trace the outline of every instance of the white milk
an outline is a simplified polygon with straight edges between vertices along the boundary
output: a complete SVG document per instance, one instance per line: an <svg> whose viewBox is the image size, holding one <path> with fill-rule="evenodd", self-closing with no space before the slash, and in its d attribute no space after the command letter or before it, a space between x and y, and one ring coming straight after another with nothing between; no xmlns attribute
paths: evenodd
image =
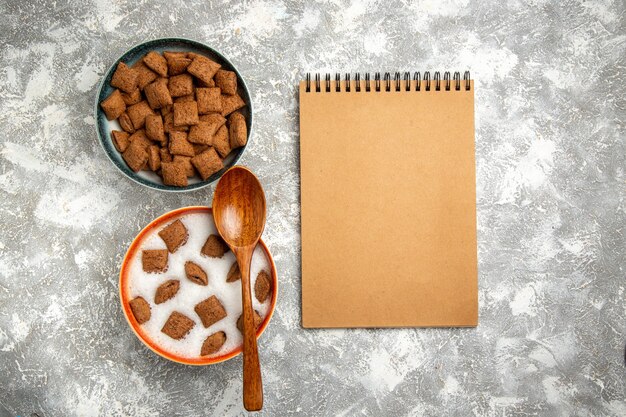
<svg viewBox="0 0 626 417"><path fill-rule="evenodd" d="M241 279L230 283L226 282L227 273L235 260L234 254L229 250L222 258L213 258L201 255L201 249L210 234L218 234L214 225L212 215L208 213L191 213L172 218L164 225L155 229L145 236L129 266L128 285L130 300L141 295L151 306L151 319L141 325L147 336L153 343L172 354L187 358L200 358L201 347L207 336L223 330L228 338L219 351L206 357L221 356L242 345L242 336L236 326L237 320L242 313L241 298ZM182 221L189 233L188 241L173 254L169 252L167 272L161 273L148 273L143 271L141 259L142 249L166 249L166 245L157 233L178 218ZM262 248L258 245L253 255L251 270L251 279L253 307L264 320L269 311L271 294L263 304L259 303L254 294L254 285L259 272L264 270L271 276L269 262ZM194 310L194 306L213 295L218 298L227 312L227 316L206 329ZM161 332L163 326L173 311L178 311L194 321L195 325L189 333L180 340L176 340ZM155 290L166 281L174 278L180 281L179 291L173 298L159 305L154 304ZM192 261L202 267L208 277L208 286L202 286L194 283L186 278L184 267L185 261Z"/></svg>

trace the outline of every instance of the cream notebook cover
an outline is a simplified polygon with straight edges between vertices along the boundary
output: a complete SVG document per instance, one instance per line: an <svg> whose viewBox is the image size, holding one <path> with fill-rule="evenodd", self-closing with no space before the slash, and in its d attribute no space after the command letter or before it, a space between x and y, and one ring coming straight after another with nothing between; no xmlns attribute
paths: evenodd
<svg viewBox="0 0 626 417"><path fill-rule="evenodd" d="M302 275L302 325L307 328L352 327L476 326L478 319L474 128L474 85L467 72L462 81L458 73L435 75L392 75L347 79L314 78L299 83L300 117Z"/></svg>

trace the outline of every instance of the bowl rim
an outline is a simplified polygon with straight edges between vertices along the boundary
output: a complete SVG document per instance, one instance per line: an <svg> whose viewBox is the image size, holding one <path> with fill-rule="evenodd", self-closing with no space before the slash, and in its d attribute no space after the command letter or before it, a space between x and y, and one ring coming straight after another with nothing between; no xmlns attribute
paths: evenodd
<svg viewBox="0 0 626 417"><path fill-rule="evenodd" d="M172 41L176 41L189 43L201 49L207 49L224 61L228 63L236 74L241 86L247 93L249 100L247 104L250 122L248 128L248 136L247 141L242 150L235 156L230 165L235 166L241 158L243 154L252 141L254 123L252 98L247 83L235 65L219 51L212 47L202 42L193 39L182 37L164 37L144 41L133 45L120 55L113 62L103 74L98 84L94 99L94 117L96 134L97 140L105 154L113 166L127 178L137 184L153 190L174 193L182 193L199 190L208 186L216 182L223 174L211 181L202 181L183 187L178 187L154 183L152 181L136 177L125 172L112 157L104 144L105 140L100 133L98 115L100 110L98 101L109 74L120 61L130 52L149 43L154 43Z"/></svg>
<svg viewBox="0 0 626 417"><path fill-rule="evenodd" d="M128 301L128 291L125 291L128 278L128 267L145 235L171 218L185 214L194 213L208 213L212 215L212 208L205 206L188 206L172 210L159 216L142 229L135 237L126 252L120 268L119 279L119 297L122 310L129 326L137 338L146 346L161 357L180 364L199 366L203 366L221 363L239 355L242 351L242 345L223 355L212 357L187 358L173 354L163 349L143 335L141 327L132 314ZM273 288L269 311L257 331L257 341L267 327L273 315L276 305L278 290L277 272L273 257L267 245L260 239L259 244L269 260Z"/></svg>

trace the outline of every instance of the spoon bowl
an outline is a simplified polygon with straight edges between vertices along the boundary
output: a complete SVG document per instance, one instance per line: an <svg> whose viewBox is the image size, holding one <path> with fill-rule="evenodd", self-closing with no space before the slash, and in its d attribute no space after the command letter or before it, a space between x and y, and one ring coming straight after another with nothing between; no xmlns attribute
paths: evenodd
<svg viewBox="0 0 626 417"><path fill-rule="evenodd" d="M216 227L228 245L238 247L256 245L261 236L265 226L266 208L265 196L260 182L252 172L242 166L235 166L226 172L220 180L214 193L213 206Z"/></svg>
<svg viewBox="0 0 626 417"><path fill-rule="evenodd" d="M263 189L257 177L248 169L240 166L235 166L227 171L222 177L217 185L213 199L213 214L216 227L222 238L236 256L241 273L243 333L243 397L244 407L249 411L257 411L261 409L263 404L263 391L252 304L250 280L250 266L253 253L264 229L266 216L266 202Z"/></svg>

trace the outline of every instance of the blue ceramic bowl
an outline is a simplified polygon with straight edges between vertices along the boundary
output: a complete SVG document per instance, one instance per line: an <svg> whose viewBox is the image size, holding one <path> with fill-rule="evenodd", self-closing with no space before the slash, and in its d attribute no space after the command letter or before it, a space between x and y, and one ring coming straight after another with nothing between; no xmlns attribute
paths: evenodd
<svg viewBox="0 0 626 417"><path fill-rule="evenodd" d="M249 91L241 75L228 59L217 51L202 43L184 38L164 38L145 42L133 47L113 63L106 73L99 86L95 104L95 116L98 139L109 159L125 176L142 185L157 190L179 192L195 190L207 186L220 178L226 170L237 163L250 142L253 124L252 113L252 104ZM238 80L238 93L247 105L239 111L246 117L248 136L248 141L246 146L234 150L224 161L224 168L203 182L199 177L190 178L187 187L178 187L165 185L156 173L149 171L140 171L136 173L129 168L113 144L110 132L114 130L122 130L117 120L108 121L99 104L103 100L114 90L110 85L111 78L120 60L131 66L150 51L179 51L192 52L204 55L222 65L222 68L235 72Z"/></svg>

